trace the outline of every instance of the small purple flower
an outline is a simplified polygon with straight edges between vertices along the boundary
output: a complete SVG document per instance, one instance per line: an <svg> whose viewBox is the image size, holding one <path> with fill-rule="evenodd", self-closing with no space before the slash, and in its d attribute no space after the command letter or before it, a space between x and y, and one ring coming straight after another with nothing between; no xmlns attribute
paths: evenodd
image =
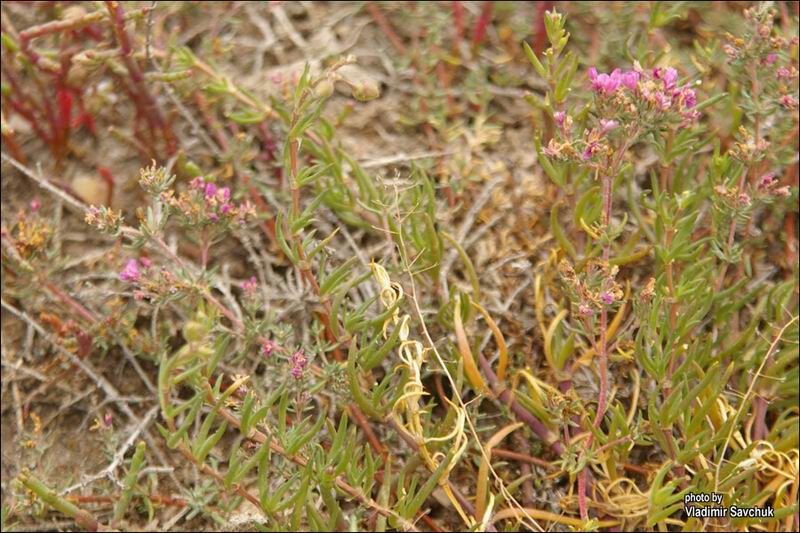
<svg viewBox="0 0 800 533"><path fill-rule="evenodd" d="M224 187L220 190L223 202L228 202L230 198L230 188L228 187Z"/></svg>
<svg viewBox="0 0 800 533"><path fill-rule="evenodd" d="M277 346L273 340L266 340L262 345L261 351L263 356L267 359L271 355Z"/></svg>
<svg viewBox="0 0 800 533"><path fill-rule="evenodd" d="M611 293L605 292L603 292L600 296L601 301L606 305L610 305L614 303L614 297Z"/></svg>
<svg viewBox="0 0 800 533"><path fill-rule="evenodd" d="M228 203L224 203L220 208L220 212L223 214L228 214L232 209L232 205Z"/></svg>
<svg viewBox="0 0 800 533"><path fill-rule="evenodd" d="M778 100L779 104L789 109L796 109L798 106L798 99L790 95L784 95Z"/></svg>
<svg viewBox="0 0 800 533"><path fill-rule="evenodd" d="M584 304L580 304L578 309L579 313L583 316L588 317L593 315L594 313L593 309L589 306Z"/></svg>
<svg viewBox="0 0 800 533"><path fill-rule="evenodd" d="M138 262L134 259L130 259L126 264L124 268L119 275L119 280L127 282L133 282L138 281L141 275L138 266Z"/></svg>
<svg viewBox="0 0 800 533"><path fill-rule="evenodd" d="M202 177L195 177L190 183L190 187L195 190L200 190L204 188L205 184L205 183Z"/></svg>
<svg viewBox="0 0 800 533"><path fill-rule="evenodd" d="M292 366L290 373L298 380L302 378L304 373L304 370L308 362L308 358L304 354L302 351L296 351L290 358L290 363Z"/></svg>
<svg viewBox="0 0 800 533"><path fill-rule="evenodd" d="M696 104L696 92L687 85L682 88L681 93L683 98L684 106L688 108L693 108Z"/></svg>
<svg viewBox="0 0 800 533"><path fill-rule="evenodd" d="M302 378L304 373L304 371L302 367L296 366L291 368L290 372L294 378L298 380Z"/></svg>
<svg viewBox="0 0 800 533"><path fill-rule="evenodd" d="M625 71L621 76L621 83L626 87L632 91L636 89L640 78L640 74L635 71Z"/></svg>
<svg viewBox="0 0 800 533"><path fill-rule="evenodd" d="M759 189L765 190L773 186L776 181L774 172L769 172L761 177L759 181Z"/></svg>
<svg viewBox="0 0 800 533"><path fill-rule="evenodd" d="M41 206L41 204L38 198L34 198L30 203L30 207L31 211L35 212L39 210Z"/></svg>
<svg viewBox="0 0 800 533"><path fill-rule="evenodd" d="M678 74L675 68L670 67L665 70L663 76L663 80L665 88L669 90L670 89L674 88L678 78Z"/></svg>
<svg viewBox="0 0 800 533"><path fill-rule="evenodd" d="M302 351L297 351L291 356L290 361L293 366L298 367L302 369L307 365L308 361L307 357L305 355Z"/></svg>
<svg viewBox="0 0 800 533"><path fill-rule="evenodd" d="M561 126L565 125L564 124L565 119L566 115L564 112L558 111L559 112L555 112L553 116L556 122Z"/></svg>
<svg viewBox="0 0 800 533"><path fill-rule="evenodd" d="M792 76L793 78L792 73L789 68L785 67L781 67L776 70L776 77L779 79L790 79Z"/></svg>
<svg viewBox="0 0 800 533"><path fill-rule="evenodd" d="M147 257L141 257L139 260L142 266L146 269L151 267L152 265L152 261Z"/></svg>
<svg viewBox="0 0 800 533"><path fill-rule="evenodd" d="M103 421L106 427L111 427L113 423L113 415L111 411L106 411L104 415Z"/></svg>
<svg viewBox="0 0 800 533"><path fill-rule="evenodd" d="M219 221L219 215L215 213L211 213L208 218L209 218L210 221L215 222Z"/></svg>
<svg viewBox="0 0 800 533"><path fill-rule="evenodd" d="M671 99L661 92L658 92L653 95L656 104L659 110L665 111L669 108L671 103Z"/></svg>
<svg viewBox="0 0 800 533"><path fill-rule="evenodd" d="M599 147L599 143L597 141L593 141L588 144L582 155L584 160L588 160L592 157Z"/></svg>
<svg viewBox="0 0 800 533"><path fill-rule="evenodd" d="M599 122L602 134L606 134L619 126L618 120L611 120L601 119Z"/></svg>
<svg viewBox="0 0 800 533"><path fill-rule="evenodd" d="M749 207L751 204L751 200L749 195L745 193L740 193L737 198L738 201L741 206L745 207Z"/></svg>
<svg viewBox="0 0 800 533"><path fill-rule="evenodd" d="M247 280L241 283L240 286L247 297L253 297L257 289L257 281L256 276L253 275Z"/></svg>
<svg viewBox="0 0 800 533"><path fill-rule="evenodd" d="M211 183L207 183L204 190L205 198L209 199L214 197L217 191L217 188L215 184Z"/></svg>
<svg viewBox="0 0 800 533"><path fill-rule="evenodd" d="M614 69L611 74L602 73L598 75L596 70L593 66L589 71L589 77L592 83L593 90L603 94L608 94L612 93L618 89L621 83L622 79L621 71L618 69Z"/></svg>
<svg viewBox="0 0 800 533"><path fill-rule="evenodd" d="M770 65L774 64L777 59L777 54L775 53L771 53L767 56L766 61L767 65Z"/></svg>

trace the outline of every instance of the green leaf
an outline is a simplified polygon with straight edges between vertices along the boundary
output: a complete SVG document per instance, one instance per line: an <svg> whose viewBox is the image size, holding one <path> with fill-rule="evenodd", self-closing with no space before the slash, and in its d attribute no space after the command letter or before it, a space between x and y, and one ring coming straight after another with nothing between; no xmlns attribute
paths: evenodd
<svg viewBox="0 0 800 533"><path fill-rule="evenodd" d="M542 78L547 79L547 72L537 58L535 53L528 44L527 42L523 42L523 47L528 58L531 63Z"/></svg>
<svg viewBox="0 0 800 533"><path fill-rule="evenodd" d="M252 110L243 110L245 111L226 113L225 116L229 119L236 123L245 125L258 124L264 121L267 117L266 113L264 113Z"/></svg>

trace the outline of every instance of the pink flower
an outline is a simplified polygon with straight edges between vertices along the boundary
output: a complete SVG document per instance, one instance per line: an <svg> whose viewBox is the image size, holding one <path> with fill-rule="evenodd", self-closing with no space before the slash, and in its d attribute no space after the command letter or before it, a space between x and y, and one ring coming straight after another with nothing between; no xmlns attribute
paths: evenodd
<svg viewBox="0 0 800 533"><path fill-rule="evenodd" d="M665 111L670 108L671 100L666 95L660 92L656 92L653 96L655 102L659 110Z"/></svg>
<svg viewBox="0 0 800 533"><path fill-rule="evenodd" d="M743 206L744 207L749 207L751 204L751 200L749 196L745 193L740 193L737 198L739 204Z"/></svg>
<svg viewBox="0 0 800 533"><path fill-rule="evenodd" d="M290 360L291 364L296 367L305 368L308 362L308 359L302 351L297 351L291 356Z"/></svg>
<svg viewBox="0 0 800 533"><path fill-rule="evenodd" d="M619 123L615 120L611 120L601 119L599 122L602 134L605 134L614 129L618 127Z"/></svg>
<svg viewBox="0 0 800 533"><path fill-rule="evenodd" d="M141 257L139 260L142 266L147 269L151 267L152 266L152 262L149 258L145 257Z"/></svg>
<svg viewBox="0 0 800 533"><path fill-rule="evenodd" d="M798 106L798 99L790 95L784 95L778 100L779 104L789 109L796 109Z"/></svg>
<svg viewBox="0 0 800 533"><path fill-rule="evenodd" d="M593 141L588 144L582 155L584 160L588 160L592 157L599 147L599 143L597 141Z"/></svg>
<svg viewBox="0 0 800 533"><path fill-rule="evenodd" d="M776 70L776 77L779 79L789 79L791 76L791 71L786 67L781 67Z"/></svg>
<svg viewBox="0 0 800 533"><path fill-rule="evenodd" d="M138 268L138 262L134 259L130 259L126 264L124 268L119 275L119 280L127 282L133 282L138 281L141 275Z"/></svg>
<svg viewBox="0 0 800 533"><path fill-rule="evenodd" d="M254 295L257 289L257 281L256 276L253 275L247 280L241 283L240 286L246 296L251 297Z"/></svg>
<svg viewBox="0 0 800 533"><path fill-rule="evenodd" d="M791 194L790 187L788 186L783 186L773 191L773 194L783 197L789 197Z"/></svg>
<svg viewBox="0 0 800 533"><path fill-rule="evenodd" d="M290 371L292 375L295 379L299 379L303 377L304 370L308 362L307 358L302 351L297 351L292 355L290 359L290 363L292 367Z"/></svg>
<svg viewBox="0 0 800 533"><path fill-rule="evenodd" d="M594 313L593 309L589 306L584 304L581 304L578 309L579 313L583 316L592 316Z"/></svg>
<svg viewBox="0 0 800 533"><path fill-rule="evenodd" d="M206 199L208 199L213 198L217 191L217 188L215 184L211 183L206 183L204 192Z"/></svg>
<svg viewBox="0 0 800 533"><path fill-rule="evenodd" d="M222 198L223 202L228 202L230 198L230 188L228 187L223 187L221 190Z"/></svg>
<svg viewBox="0 0 800 533"><path fill-rule="evenodd" d="M693 108L696 104L696 94L694 90L690 89L688 85L685 85L681 91L682 96L683 98L684 106L688 108Z"/></svg>
<svg viewBox="0 0 800 533"><path fill-rule="evenodd" d="M555 112L553 116L556 122L561 126L563 126L564 122L566 116L564 112L558 111L559 112Z"/></svg>
<svg viewBox="0 0 800 533"><path fill-rule="evenodd" d="M30 207L31 211L35 212L39 210L41 206L41 204L38 198L34 198L30 203Z"/></svg>
<svg viewBox="0 0 800 533"><path fill-rule="evenodd" d="M561 155L560 154L559 150L550 145L548 145L542 149L543 154L549 157L557 158Z"/></svg>
<svg viewBox="0 0 800 533"><path fill-rule="evenodd" d="M771 53L767 56L766 61L767 65L770 65L774 64L777 59L777 54L775 53Z"/></svg>
<svg viewBox="0 0 800 533"><path fill-rule="evenodd" d="M665 70L663 82L666 88L670 88L674 87L676 83L678 78L678 74L675 68L670 67Z"/></svg>
<svg viewBox="0 0 800 533"><path fill-rule="evenodd" d="M261 351L263 356L267 358L271 355L277 346L275 342L271 340L266 340L262 345Z"/></svg>
<svg viewBox="0 0 800 533"><path fill-rule="evenodd" d="M638 82L640 78L640 73L633 71L627 71L622 74L621 79L621 83L626 87L632 91L636 89Z"/></svg>
<svg viewBox="0 0 800 533"><path fill-rule="evenodd" d="M220 212L223 214L226 214L230 212L232 209L232 205L228 203L224 203L220 208Z"/></svg>
<svg viewBox="0 0 800 533"><path fill-rule="evenodd" d="M205 184L205 183L202 177L195 177L190 183L190 187L195 190L199 190L204 188Z"/></svg>
<svg viewBox="0 0 800 533"><path fill-rule="evenodd" d="M614 300L615 300L613 295L607 292L603 292L600 296L601 301L605 304L609 305L613 304Z"/></svg>
<svg viewBox="0 0 800 533"><path fill-rule="evenodd" d="M618 89L621 83L622 79L621 71L618 69L614 69L611 74L597 74L596 68L592 67L589 71L589 77L592 83L593 91L604 94L608 94L612 93Z"/></svg>
<svg viewBox="0 0 800 533"><path fill-rule="evenodd" d="M775 182L775 172L769 172L761 177L759 181L759 189L764 190L769 189Z"/></svg>

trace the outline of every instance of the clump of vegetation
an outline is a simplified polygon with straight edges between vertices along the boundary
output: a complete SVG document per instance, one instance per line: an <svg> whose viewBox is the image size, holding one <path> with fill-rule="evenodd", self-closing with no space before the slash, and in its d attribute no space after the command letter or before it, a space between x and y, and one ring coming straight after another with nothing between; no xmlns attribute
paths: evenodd
<svg viewBox="0 0 800 533"><path fill-rule="evenodd" d="M2 11L2 292L3 436L3 528L330 530L797 530L798 522L798 108L798 7L792 2L715 6L699 3L527 4L486 2L435 3L78 3L4 4Z"/></svg>

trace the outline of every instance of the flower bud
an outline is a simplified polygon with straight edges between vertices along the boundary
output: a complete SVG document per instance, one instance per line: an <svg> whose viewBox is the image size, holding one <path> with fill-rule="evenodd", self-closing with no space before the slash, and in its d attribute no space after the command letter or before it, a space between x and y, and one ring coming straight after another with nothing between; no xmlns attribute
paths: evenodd
<svg viewBox="0 0 800 533"><path fill-rule="evenodd" d="M206 333L206 328L202 323L195 321L189 321L184 325L182 330L184 338L188 341L192 342L196 342L201 340L205 337Z"/></svg>
<svg viewBox="0 0 800 533"><path fill-rule="evenodd" d="M372 80L366 80L357 82L352 85L352 93L353 97L360 101L367 101L375 99L380 96L380 90L376 82Z"/></svg>
<svg viewBox="0 0 800 533"><path fill-rule="evenodd" d="M329 98L333 93L334 89L334 85L333 81L329 78L325 78L318 83L314 89L314 97L321 99Z"/></svg>

